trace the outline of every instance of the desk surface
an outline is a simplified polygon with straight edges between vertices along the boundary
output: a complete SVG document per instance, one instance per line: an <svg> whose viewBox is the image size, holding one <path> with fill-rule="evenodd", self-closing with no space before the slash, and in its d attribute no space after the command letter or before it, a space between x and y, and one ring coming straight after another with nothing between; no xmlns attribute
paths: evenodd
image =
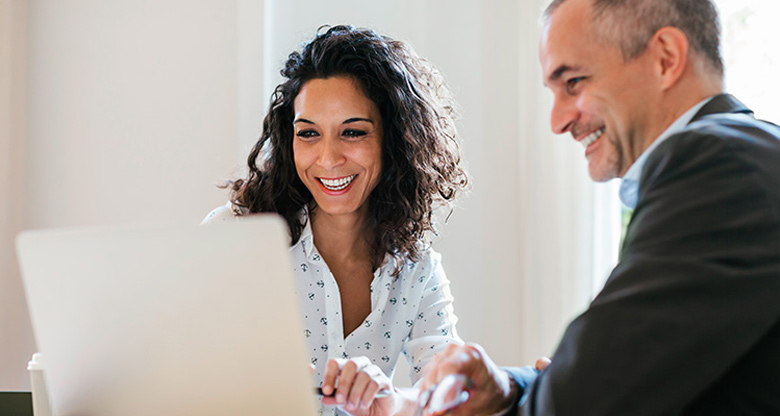
<svg viewBox="0 0 780 416"><path fill-rule="evenodd" d="M0 392L0 415L7 416L33 416L32 401L32 397L30 392Z"/></svg>

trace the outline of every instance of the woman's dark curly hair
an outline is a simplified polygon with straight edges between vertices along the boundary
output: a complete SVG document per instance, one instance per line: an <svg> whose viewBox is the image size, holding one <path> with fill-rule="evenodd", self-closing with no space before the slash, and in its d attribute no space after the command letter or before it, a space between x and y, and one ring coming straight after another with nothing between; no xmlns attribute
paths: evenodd
<svg viewBox="0 0 780 416"><path fill-rule="evenodd" d="M435 206L453 200L458 192L466 188L468 180L465 171L459 166L460 155L453 121L456 111L450 90L446 86L440 73L405 44L369 30L345 26L321 27L315 38L299 51L290 54L281 73L287 79L275 89L263 126L263 132L248 157L249 177L230 183L233 203L251 213L272 212L280 214L288 223L293 245L300 237L306 223L301 223L300 212L304 207L315 208L315 201L298 176L293 158L293 136L294 101L306 81L337 76L349 76L356 80L366 94L376 105L382 118L383 132L381 178L368 199L368 227L374 231L373 251L379 261L387 252L398 259L396 273L400 272L404 255L413 261L418 260L428 231L435 232L432 215Z"/></svg>

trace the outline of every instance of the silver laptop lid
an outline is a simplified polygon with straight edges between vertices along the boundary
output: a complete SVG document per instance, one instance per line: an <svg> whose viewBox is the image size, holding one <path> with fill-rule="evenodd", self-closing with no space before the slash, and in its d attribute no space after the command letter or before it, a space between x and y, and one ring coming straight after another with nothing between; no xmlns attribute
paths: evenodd
<svg viewBox="0 0 780 416"><path fill-rule="evenodd" d="M42 356L53 411L56 416L83 415L218 415L314 414L315 410L299 308L294 288L286 225L276 216L258 216L237 222L208 225L157 225L65 230L27 231L17 238L17 249L35 335Z"/></svg>

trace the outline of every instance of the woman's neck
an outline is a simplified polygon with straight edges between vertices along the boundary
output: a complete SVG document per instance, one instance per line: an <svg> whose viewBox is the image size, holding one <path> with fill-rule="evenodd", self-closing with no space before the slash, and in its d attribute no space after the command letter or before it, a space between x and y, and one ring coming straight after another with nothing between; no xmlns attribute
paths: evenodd
<svg viewBox="0 0 780 416"><path fill-rule="evenodd" d="M348 215L335 215L319 212L315 208L310 215L311 225L314 242L320 254L329 265L335 262L343 264L369 261L373 269L375 261L372 247L373 233L366 225L367 217L366 213L360 212Z"/></svg>

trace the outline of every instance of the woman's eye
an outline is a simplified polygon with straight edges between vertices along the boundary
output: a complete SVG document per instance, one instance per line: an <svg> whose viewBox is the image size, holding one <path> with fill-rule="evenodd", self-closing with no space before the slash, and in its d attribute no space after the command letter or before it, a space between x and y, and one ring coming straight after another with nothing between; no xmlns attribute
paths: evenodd
<svg viewBox="0 0 780 416"><path fill-rule="evenodd" d="M297 137L304 139L309 139L317 136L319 134L315 131L313 130L301 130L303 131L298 131L296 134Z"/></svg>
<svg viewBox="0 0 780 416"><path fill-rule="evenodd" d="M342 135L346 137L355 138L361 137L367 135L366 131L353 129L347 129L342 132Z"/></svg>

